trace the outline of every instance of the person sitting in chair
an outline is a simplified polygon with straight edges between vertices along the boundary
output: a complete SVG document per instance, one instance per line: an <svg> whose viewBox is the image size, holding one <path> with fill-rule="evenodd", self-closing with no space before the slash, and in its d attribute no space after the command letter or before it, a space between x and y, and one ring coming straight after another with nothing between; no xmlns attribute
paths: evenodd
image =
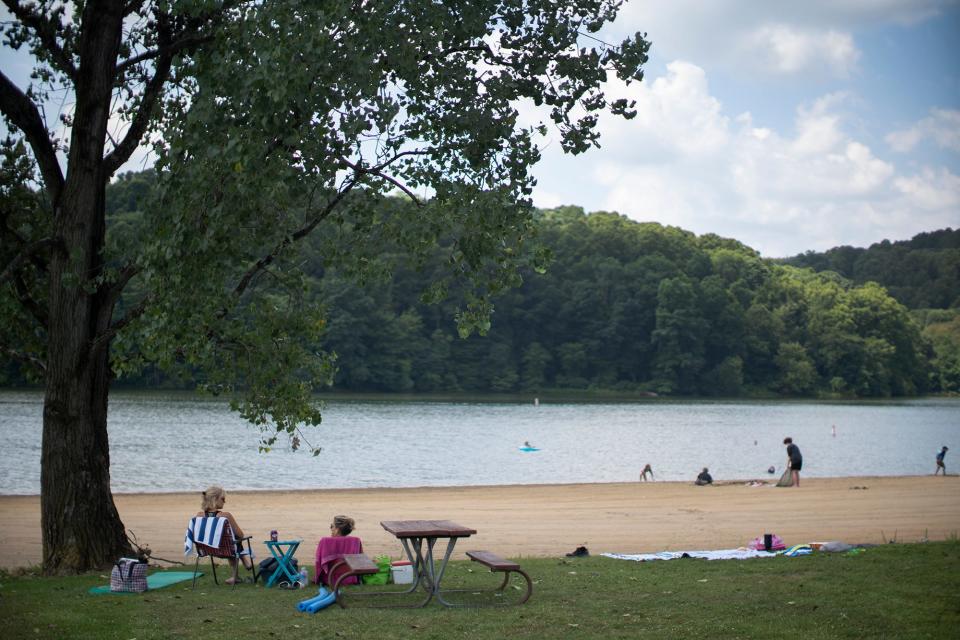
<svg viewBox="0 0 960 640"><path fill-rule="evenodd" d="M347 516L339 515L334 517L333 521L330 526L330 535L322 538L319 542L316 550L314 583L333 587L336 581L337 576L331 575L330 571L332 564L346 554L357 554L362 553L362 541L357 537L351 536L355 526L355 521ZM356 576L345 579L343 585L358 583Z"/></svg>
<svg viewBox="0 0 960 640"><path fill-rule="evenodd" d="M241 540L245 537L234 516L229 512L222 510L226 499L226 493L222 487L214 485L202 493L202 510L195 515L199 517L225 517L229 523L236 541L238 555L240 555L246 569L252 569L252 561L243 548ZM231 579L225 580L226 584L235 584L238 580L238 564L236 558L228 558L233 574Z"/></svg>
<svg viewBox="0 0 960 640"><path fill-rule="evenodd" d="M695 481L695 485L701 486L713 484L713 481L712 477L709 473L707 467L704 467L701 473L700 473Z"/></svg>

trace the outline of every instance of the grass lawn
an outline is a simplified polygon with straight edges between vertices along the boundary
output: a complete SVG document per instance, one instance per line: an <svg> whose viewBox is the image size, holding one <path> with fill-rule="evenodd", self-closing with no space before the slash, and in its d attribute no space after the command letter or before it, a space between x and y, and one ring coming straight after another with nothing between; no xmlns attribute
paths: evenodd
<svg viewBox="0 0 960 640"><path fill-rule="evenodd" d="M822 554L793 558L711 561L688 559L639 563L596 557L577 559L523 559L522 564L535 581L533 597L524 607L447 610L434 602L424 609L375 609L359 607L341 609L335 605L314 615L298 613L295 603L317 594L315 586L303 591L287 591L246 584L233 589L214 585L208 573L193 591L188 582L138 595L89 595L88 588L109 582L101 573L61 578L43 578L29 572L20 575L0 574L0 638L108 638L145 640L155 638L363 638L481 638L791 638L955 638L960 628L960 541L934 543L884 545L853 556ZM452 562L443 584L448 587L494 587L500 582L477 563Z"/></svg>

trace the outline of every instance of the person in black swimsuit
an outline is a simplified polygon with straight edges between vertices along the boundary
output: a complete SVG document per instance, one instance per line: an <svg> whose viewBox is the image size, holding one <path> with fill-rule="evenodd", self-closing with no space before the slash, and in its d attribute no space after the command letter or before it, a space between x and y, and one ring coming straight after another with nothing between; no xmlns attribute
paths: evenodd
<svg viewBox="0 0 960 640"><path fill-rule="evenodd" d="M802 467L803 460L802 455L798 446L794 444L791 437L786 437L783 442L787 446L786 450L788 457L788 466L791 470L792 486L799 487L799 473Z"/></svg>

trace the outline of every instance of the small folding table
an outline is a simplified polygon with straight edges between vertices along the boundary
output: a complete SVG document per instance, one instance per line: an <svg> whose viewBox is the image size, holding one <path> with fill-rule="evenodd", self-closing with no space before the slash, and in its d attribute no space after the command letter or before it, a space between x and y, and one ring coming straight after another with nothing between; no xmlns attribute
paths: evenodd
<svg viewBox="0 0 960 640"><path fill-rule="evenodd" d="M299 573L293 568L292 561L294 556L302 540L278 541L266 540L264 543L273 557L277 560L277 567L267 581L266 586L271 587L279 581L285 578L292 584L299 580Z"/></svg>

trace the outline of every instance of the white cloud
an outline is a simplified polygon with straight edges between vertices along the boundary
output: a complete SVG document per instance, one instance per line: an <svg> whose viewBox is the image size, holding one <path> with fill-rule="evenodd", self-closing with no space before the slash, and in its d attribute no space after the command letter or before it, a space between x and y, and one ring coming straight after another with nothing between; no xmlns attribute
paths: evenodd
<svg viewBox="0 0 960 640"><path fill-rule="evenodd" d="M853 71L861 54L854 43L853 30L890 23L909 25L929 18L956 4L958 0L807 0L801 3L794 0L725 0L721 2L704 2L700 0L628 0L614 26L609 29L609 37L614 39L640 30L648 34L653 43L654 53L664 59L682 58L696 61L713 69L715 65L734 70L797 75L804 73L824 74L844 77Z"/></svg>
<svg viewBox="0 0 960 640"><path fill-rule="evenodd" d="M560 159L551 147L537 172L542 184L535 192L535 203L548 206L563 202L598 209L616 210L633 218L680 226L700 234L710 232L736 238L770 256L790 255L808 249L822 250L842 244L862 245L886 238L909 238L919 230L955 226L960 190L960 179L945 169L927 169L913 176L900 175L896 166L877 156L867 141L850 132L859 130L844 112L851 97L843 93L828 94L798 107L791 130L757 124L749 113L731 116L710 92L705 70L688 62L673 62L666 75L647 84L610 84L609 95L637 100L638 117L628 122L605 115L600 121L604 150L579 159ZM541 199L541 188L550 191L549 198Z"/></svg>
<svg viewBox="0 0 960 640"><path fill-rule="evenodd" d="M831 29L821 30L799 29L792 26L780 24L760 25L742 39L742 57L753 61L770 71L783 74L799 74L810 70L825 71L829 74L844 77L855 69L860 53L855 45L851 34Z"/></svg>
<svg viewBox="0 0 960 640"><path fill-rule="evenodd" d="M930 116L919 121L906 129L893 132L887 135L885 139L892 149L901 153L910 151L923 140L928 139L934 141L939 147L960 153L960 110L931 109Z"/></svg>
<svg viewBox="0 0 960 640"><path fill-rule="evenodd" d="M607 83L606 92L609 99L625 98L636 101L637 116L633 119L605 118L600 125L601 138L604 148L618 154L636 152L635 139L642 138L646 145L645 153L690 156L700 156L711 153L727 144L728 119L722 115L722 103L710 94L705 72L699 67L688 62L676 61L667 65L667 75L648 83L633 83L628 86L619 81Z"/></svg>
<svg viewBox="0 0 960 640"><path fill-rule="evenodd" d="M960 203L960 178L944 168L936 169L926 167L919 175L899 177L893 182L896 188L912 206L919 207L929 211L956 210Z"/></svg>

